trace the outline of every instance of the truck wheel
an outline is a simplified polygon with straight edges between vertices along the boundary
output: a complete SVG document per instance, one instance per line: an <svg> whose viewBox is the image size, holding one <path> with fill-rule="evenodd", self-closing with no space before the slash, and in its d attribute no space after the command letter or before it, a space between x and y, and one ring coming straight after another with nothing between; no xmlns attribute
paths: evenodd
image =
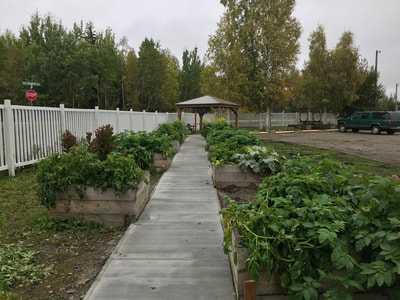
<svg viewBox="0 0 400 300"><path fill-rule="evenodd" d="M392 135L396 132L393 130L387 130L387 134L390 135Z"/></svg>
<svg viewBox="0 0 400 300"><path fill-rule="evenodd" d="M339 131L343 133L344 133L348 130L347 129L344 124L341 124L339 127Z"/></svg>
<svg viewBox="0 0 400 300"><path fill-rule="evenodd" d="M359 129L352 129L352 132L355 133L359 132Z"/></svg>
<svg viewBox="0 0 400 300"><path fill-rule="evenodd" d="M371 130L372 134L379 135L381 133L381 129L377 126L373 126Z"/></svg>

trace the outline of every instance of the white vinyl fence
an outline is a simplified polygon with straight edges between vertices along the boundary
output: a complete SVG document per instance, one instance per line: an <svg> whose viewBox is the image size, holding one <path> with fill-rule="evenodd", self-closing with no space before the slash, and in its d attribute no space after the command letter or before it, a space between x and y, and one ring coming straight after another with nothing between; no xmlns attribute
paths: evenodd
<svg viewBox="0 0 400 300"><path fill-rule="evenodd" d="M290 113L282 112L280 113L271 113L271 127L273 128L286 127L296 125L300 125L301 121L320 121L324 124L332 125L333 126L337 124L337 117L335 114L329 113L314 114L308 113ZM263 128L267 127L268 117L267 113L247 113L239 112L239 127L244 128ZM230 122L234 124L234 117L231 113L228 117Z"/></svg>
<svg viewBox="0 0 400 300"><path fill-rule="evenodd" d="M85 137L87 132L94 132L98 127L109 124L114 128L114 132L122 132L126 130L151 132L161 124L175 121L178 116L174 113L143 112L112 110L88 109L76 109L64 108L63 104L56 108L46 107L11 105L11 100L5 100L4 105L0 105L0 171L8 170L10 175L14 177L16 168L28 165L33 164L51 154L56 153L61 151L61 139L62 133L68 130L80 139ZM183 115L183 121L187 123L192 123L193 115L187 113Z"/></svg>

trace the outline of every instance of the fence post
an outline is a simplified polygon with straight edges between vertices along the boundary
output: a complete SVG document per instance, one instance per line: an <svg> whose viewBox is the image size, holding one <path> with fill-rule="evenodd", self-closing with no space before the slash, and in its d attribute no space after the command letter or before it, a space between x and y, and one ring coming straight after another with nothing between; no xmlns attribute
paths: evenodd
<svg viewBox="0 0 400 300"><path fill-rule="evenodd" d="M167 111L166 113L166 123L170 123L169 117L169 113Z"/></svg>
<svg viewBox="0 0 400 300"><path fill-rule="evenodd" d="M11 104L11 100L4 100L4 127L5 149L5 154L8 171L10 176L15 176L15 141L14 122L13 113Z"/></svg>
<svg viewBox="0 0 400 300"><path fill-rule="evenodd" d="M244 281L244 300L256 300L256 282L253 280L247 280L249 281Z"/></svg>
<svg viewBox="0 0 400 300"><path fill-rule="evenodd" d="M157 129L159 125L158 120L158 111L155 111L154 115L155 125L155 129Z"/></svg>
<svg viewBox="0 0 400 300"><path fill-rule="evenodd" d="M97 106L95 106L94 112L93 127L93 131L94 133L99 126L99 107Z"/></svg>
<svg viewBox="0 0 400 300"><path fill-rule="evenodd" d="M270 132L272 128L272 115L270 106L268 106L266 116L266 128L268 132Z"/></svg>
<svg viewBox="0 0 400 300"><path fill-rule="evenodd" d="M282 114L282 127L285 127L285 120L286 122L285 117L285 112L283 109Z"/></svg>
<svg viewBox="0 0 400 300"><path fill-rule="evenodd" d="M296 125L300 125L300 113L298 112L296 112Z"/></svg>
<svg viewBox="0 0 400 300"><path fill-rule="evenodd" d="M146 112L147 111L143 110L142 115L142 131L146 132L146 127L145 116Z"/></svg>
<svg viewBox="0 0 400 300"><path fill-rule="evenodd" d="M61 134L64 134L66 130L66 126L65 111L65 106L64 104L60 104L60 113L61 125L60 123L61 127Z"/></svg>
<svg viewBox="0 0 400 300"><path fill-rule="evenodd" d="M129 127L131 131L135 131L133 129L133 118L132 120L133 116L133 112L132 107L129 111Z"/></svg>
<svg viewBox="0 0 400 300"><path fill-rule="evenodd" d="M327 109L325 106L324 109L322 118L322 122L323 124L327 124L328 123L327 116Z"/></svg>
<svg viewBox="0 0 400 300"><path fill-rule="evenodd" d="M120 110L117 106L116 111L116 125L115 132L118 133L120 132Z"/></svg>

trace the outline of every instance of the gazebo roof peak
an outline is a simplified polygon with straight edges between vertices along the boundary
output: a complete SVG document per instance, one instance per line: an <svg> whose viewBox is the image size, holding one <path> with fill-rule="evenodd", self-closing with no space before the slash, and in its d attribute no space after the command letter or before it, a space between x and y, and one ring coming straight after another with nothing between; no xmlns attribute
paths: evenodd
<svg viewBox="0 0 400 300"><path fill-rule="evenodd" d="M201 97L185 101L184 102L176 103L176 106L182 108L186 107L190 108L199 107L209 107L213 108L214 107L219 108L217 107L224 108L239 108L240 105L236 104L236 103L220 99L216 97L206 95Z"/></svg>

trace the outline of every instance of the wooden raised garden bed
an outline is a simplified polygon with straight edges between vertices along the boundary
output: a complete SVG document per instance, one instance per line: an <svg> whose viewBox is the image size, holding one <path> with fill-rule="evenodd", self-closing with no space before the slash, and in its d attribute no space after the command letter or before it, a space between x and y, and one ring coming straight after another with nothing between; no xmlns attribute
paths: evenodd
<svg viewBox="0 0 400 300"><path fill-rule="evenodd" d="M212 166L212 176L214 185L217 189L221 189L223 190L229 188L243 188L258 187L262 180L262 178L248 170L243 169L236 165L226 165L224 166L217 166L219 167Z"/></svg>
<svg viewBox="0 0 400 300"><path fill-rule="evenodd" d="M244 282L252 279L246 267L246 261L248 257L247 249L240 245L240 238L237 232L233 231L232 238L232 250L229 254L229 258L231 266L232 273L235 290L238 299L243 299L244 293ZM279 278L276 276L269 277L268 275L264 273L260 277L256 284L257 299L264 299L258 297L264 297L280 295L283 296L287 294L284 289L280 286L279 282ZM281 299L287 299L286 298L264 298L273 300L272 299L276 300Z"/></svg>
<svg viewBox="0 0 400 300"><path fill-rule="evenodd" d="M88 221L92 221L113 227L124 226L138 218L144 209L149 200L150 186L150 177L149 172L145 172L144 178L139 184L136 189L127 191L123 194L118 195L111 189L104 191L89 187L79 192L74 189L70 189L69 191L58 195L55 203L55 207L50 209L50 213L54 216L59 217L77 217Z"/></svg>
<svg viewBox="0 0 400 300"><path fill-rule="evenodd" d="M172 162L172 159L162 154L156 153L153 156L153 166L156 171L161 172L166 171L170 166Z"/></svg>
<svg viewBox="0 0 400 300"><path fill-rule="evenodd" d="M172 142L173 146L173 147L176 153L179 152L181 145L181 143L179 141L175 140Z"/></svg>

